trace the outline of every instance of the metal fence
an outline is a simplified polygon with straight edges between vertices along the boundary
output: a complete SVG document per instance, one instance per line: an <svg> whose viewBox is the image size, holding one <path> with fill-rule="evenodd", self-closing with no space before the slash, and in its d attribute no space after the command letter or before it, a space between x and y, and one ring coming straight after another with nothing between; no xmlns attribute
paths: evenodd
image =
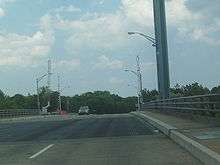
<svg viewBox="0 0 220 165"><path fill-rule="evenodd" d="M171 99L159 100L147 102L142 105L142 109L156 109L164 111L169 111L173 110L174 111L185 112L189 112L205 114L214 115L217 113L220 113L220 94L211 94L209 95L202 95L186 97L172 98Z"/></svg>
<svg viewBox="0 0 220 165"><path fill-rule="evenodd" d="M0 118L12 118L17 117L32 116L39 115L40 113L38 109L6 109L4 110L0 110Z"/></svg>

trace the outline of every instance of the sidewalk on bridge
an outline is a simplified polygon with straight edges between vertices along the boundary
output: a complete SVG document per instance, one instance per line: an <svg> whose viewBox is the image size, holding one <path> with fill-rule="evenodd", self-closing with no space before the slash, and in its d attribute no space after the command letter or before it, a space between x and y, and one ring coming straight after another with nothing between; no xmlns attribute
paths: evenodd
<svg viewBox="0 0 220 165"><path fill-rule="evenodd" d="M204 122L200 122L189 120L191 119L186 119L171 115L161 113L152 111L143 111L140 113L146 114L146 115L161 121L167 124L176 128L178 132L179 132L194 140L207 147L213 151L220 154L220 125L216 125L210 124Z"/></svg>

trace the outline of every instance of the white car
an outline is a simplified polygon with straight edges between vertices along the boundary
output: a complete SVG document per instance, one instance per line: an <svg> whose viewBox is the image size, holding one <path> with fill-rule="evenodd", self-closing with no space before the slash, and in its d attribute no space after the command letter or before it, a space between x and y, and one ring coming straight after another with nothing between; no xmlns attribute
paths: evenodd
<svg viewBox="0 0 220 165"><path fill-rule="evenodd" d="M81 106L78 112L79 115L82 115L87 114L88 116L89 112L89 107L87 106Z"/></svg>

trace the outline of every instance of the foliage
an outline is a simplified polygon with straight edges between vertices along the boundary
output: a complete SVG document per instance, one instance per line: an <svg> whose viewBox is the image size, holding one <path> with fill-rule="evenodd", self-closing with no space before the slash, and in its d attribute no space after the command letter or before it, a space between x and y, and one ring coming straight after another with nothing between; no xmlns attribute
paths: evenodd
<svg viewBox="0 0 220 165"><path fill-rule="evenodd" d="M68 109L73 112L77 112L81 105L82 106L89 106L92 112L95 113L99 114L108 113L122 113L129 112L135 110L135 104L137 99L138 98L134 97L123 98L117 95L111 94L110 92L106 91L97 91L93 92L88 92L81 95L76 95L73 97L62 97L63 103L62 101L63 109ZM69 103L70 107L68 108L67 104L67 100L69 100Z"/></svg>
<svg viewBox="0 0 220 165"><path fill-rule="evenodd" d="M133 111L135 110L135 104L137 99L138 98L134 97L123 98L117 95L111 94L110 92L106 91L96 91L94 92L90 92L84 93L80 95L76 95L72 97L67 96L63 96L61 97L62 103L62 110L65 110L71 112L77 112L81 105L82 106L89 106L91 110L91 112L99 114L110 113L123 113ZM0 94L0 109L22 109L37 108L37 95L32 95L24 96L20 94L17 94L11 97L7 96L5 96L3 92L1 93ZM50 91L50 95L51 105L49 109L48 110L49 112L53 112L57 110L58 108L58 99L59 93L55 91ZM47 87L43 87L39 89L39 92L41 107L46 106L48 101L48 91Z"/></svg>
<svg viewBox="0 0 220 165"><path fill-rule="evenodd" d="M5 97L5 95L1 89L0 91L0 100L4 99Z"/></svg>
<svg viewBox="0 0 220 165"><path fill-rule="evenodd" d="M159 97L159 92L156 90L150 90L152 91L145 89L142 91L143 101L146 102L153 100L157 100Z"/></svg>
<svg viewBox="0 0 220 165"><path fill-rule="evenodd" d="M200 84L196 82L191 84L185 85L180 86L182 85L177 84L172 88L170 88L170 96L171 98L178 97L190 96L199 95L203 95L213 93L213 94L216 93L216 94L219 93L220 95L220 86L216 87L215 87L210 90L206 87L204 87ZM144 101L148 101L155 100L159 98L159 94L157 90L146 90L146 89L142 92L144 100Z"/></svg>
<svg viewBox="0 0 220 165"><path fill-rule="evenodd" d="M191 85L182 86L183 94L185 96L201 95L208 94L210 93L209 89L206 87L204 87L196 82L197 83L189 84Z"/></svg>
<svg viewBox="0 0 220 165"><path fill-rule="evenodd" d="M220 94L220 86L219 86L212 88L211 91L212 94Z"/></svg>
<svg viewBox="0 0 220 165"><path fill-rule="evenodd" d="M135 109L135 105L137 102L137 97L130 97L124 98L114 94L112 94L108 91L96 91L92 92L87 92L80 95L76 95L72 97L68 96L61 96L62 104L62 110L70 112L78 112L79 106L89 106L92 113L102 114L107 113L124 113L136 110ZM15 94L14 96L10 97L6 95L0 90L0 109L33 109L37 108L37 95L31 95L29 94L26 96L19 94ZM208 94L213 93L213 94L217 93L220 94L220 86L215 87L210 90L206 87L204 87L196 82L191 84L183 86L178 84L174 86L174 87L170 89L170 93L171 97L177 97L199 95ZM159 92L156 90L150 90L144 89L142 92L144 102L146 102L159 99ZM58 108L58 99L59 93L55 91L50 91L51 105L49 109L50 112L56 111ZM49 91L47 87L41 87L39 92L41 107L46 106L48 101L48 91Z"/></svg>

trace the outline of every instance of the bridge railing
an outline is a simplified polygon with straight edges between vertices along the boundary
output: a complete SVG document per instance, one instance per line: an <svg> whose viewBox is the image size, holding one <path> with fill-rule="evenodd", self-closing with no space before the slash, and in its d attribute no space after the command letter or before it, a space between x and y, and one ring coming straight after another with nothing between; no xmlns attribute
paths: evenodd
<svg viewBox="0 0 220 165"><path fill-rule="evenodd" d="M201 95L185 97L171 98L172 99L159 100L147 102L143 104L142 108L145 109L157 109L165 111L171 110L183 112L198 112L203 114L207 114L206 113L215 115L216 113L220 113L220 94L212 94L208 95Z"/></svg>
<svg viewBox="0 0 220 165"><path fill-rule="evenodd" d="M5 110L0 110L0 119L3 118L11 118L18 117L31 116L40 115L40 113L38 109L3 109Z"/></svg>

